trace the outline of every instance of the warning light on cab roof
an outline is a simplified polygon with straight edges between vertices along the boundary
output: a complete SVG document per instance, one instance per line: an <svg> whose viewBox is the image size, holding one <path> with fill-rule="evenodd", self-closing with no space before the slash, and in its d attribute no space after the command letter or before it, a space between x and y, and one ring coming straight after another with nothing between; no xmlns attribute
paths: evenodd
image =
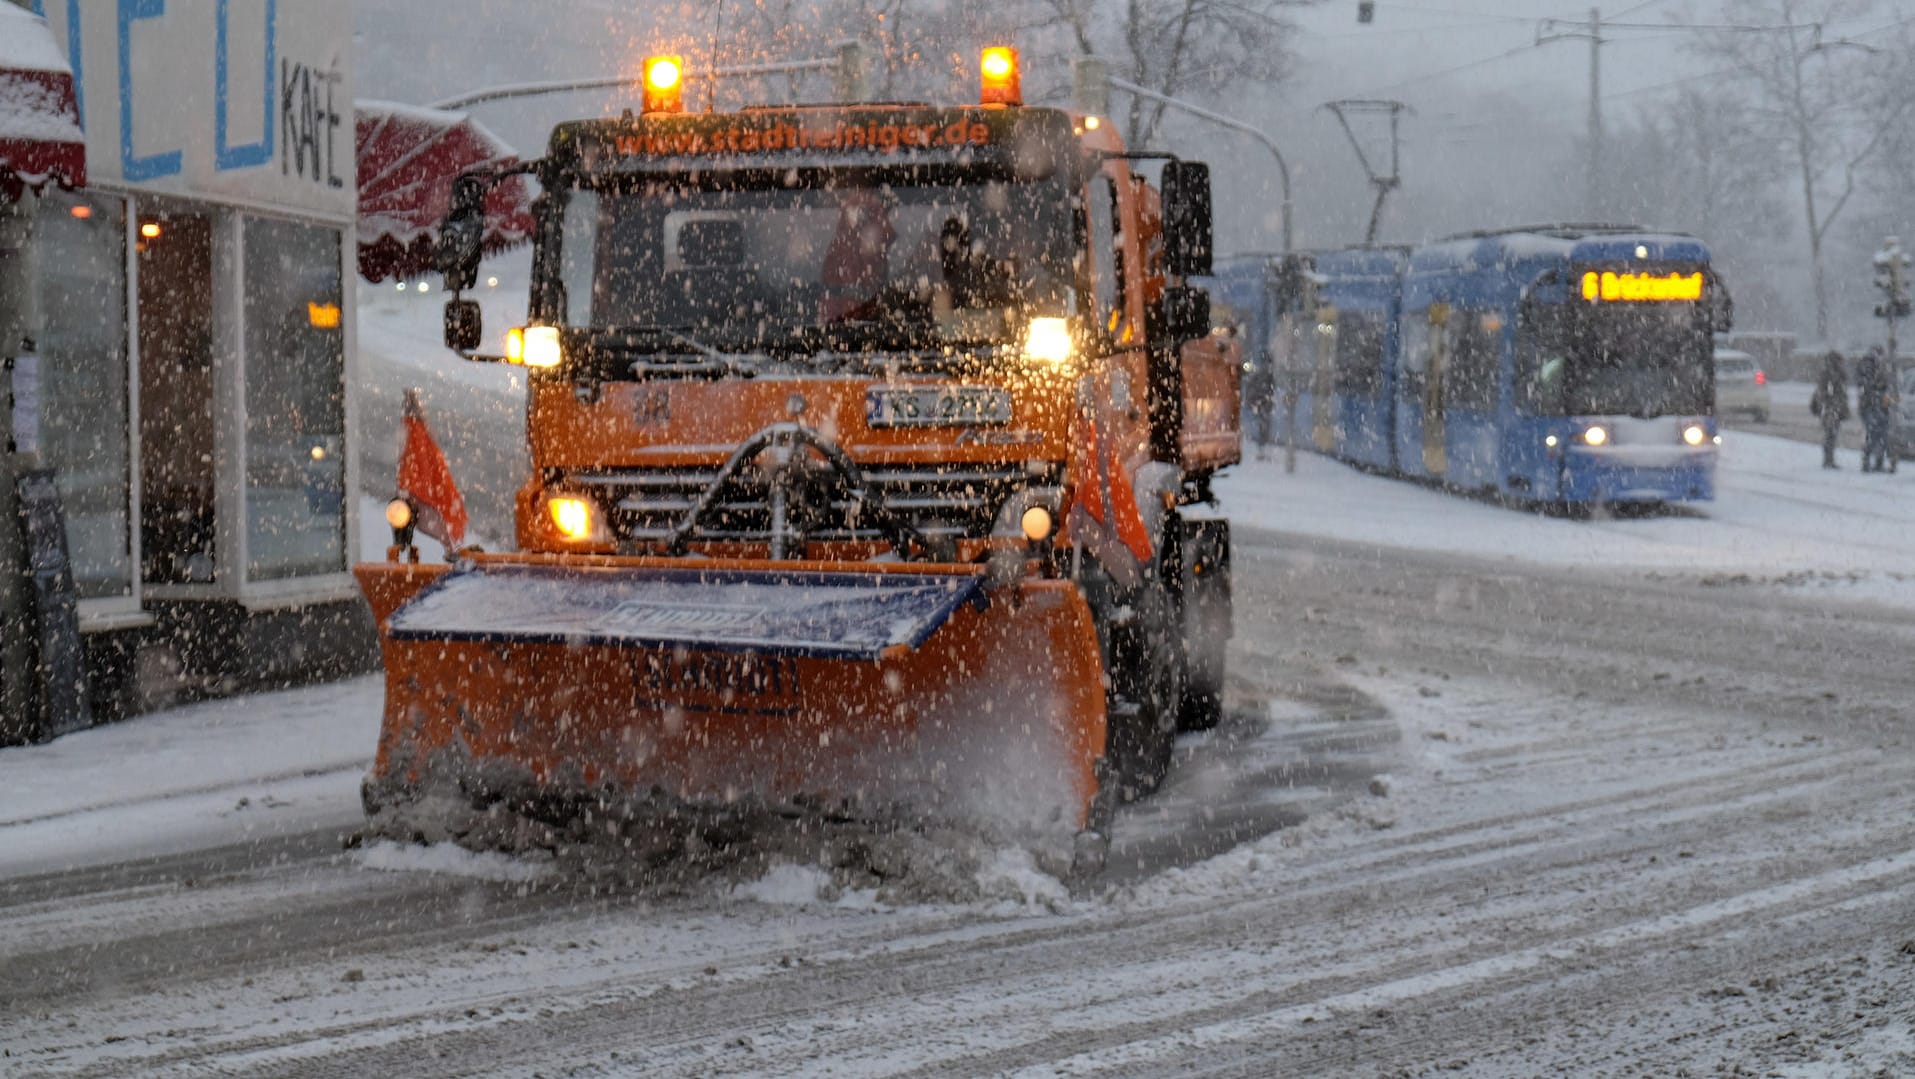
<svg viewBox="0 0 1915 1079"><path fill-rule="evenodd" d="M1016 106L1021 105L1021 89L1017 50L1008 46L994 46L983 49L981 56L981 89L980 100L983 105Z"/></svg>
<svg viewBox="0 0 1915 1079"><path fill-rule="evenodd" d="M647 114L664 112L671 113L682 111L683 62L679 56L657 56L647 58L642 65L643 81L643 112Z"/></svg>

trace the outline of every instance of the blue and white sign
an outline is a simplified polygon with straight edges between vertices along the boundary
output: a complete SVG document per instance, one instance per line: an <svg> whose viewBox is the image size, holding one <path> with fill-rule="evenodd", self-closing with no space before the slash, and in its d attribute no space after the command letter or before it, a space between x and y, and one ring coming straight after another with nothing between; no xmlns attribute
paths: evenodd
<svg viewBox="0 0 1915 1079"><path fill-rule="evenodd" d="M220 196L345 220L355 211L351 4L337 0L34 0L68 53L86 131L89 179L202 196Z"/></svg>

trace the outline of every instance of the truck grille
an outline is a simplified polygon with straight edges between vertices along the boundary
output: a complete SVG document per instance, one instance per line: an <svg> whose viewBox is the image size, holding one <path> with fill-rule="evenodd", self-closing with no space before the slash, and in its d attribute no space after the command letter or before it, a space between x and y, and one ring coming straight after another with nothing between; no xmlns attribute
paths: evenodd
<svg viewBox="0 0 1915 1079"><path fill-rule="evenodd" d="M865 469L866 487L882 498L883 504L929 539L982 538L990 533L998 507L1015 491L1047 478L1019 462L976 465L916 465ZM572 487L594 492L607 514L615 539L622 545L642 546L666 540L718 475L715 469L639 469L574 473L568 477ZM814 484L793 501L792 517L800 523L807 539L817 542L874 541L884 539L876 524L848 522L851 508L832 472L821 468ZM706 515L694 541L766 542L769 538L771 517L766 482L747 472Z"/></svg>

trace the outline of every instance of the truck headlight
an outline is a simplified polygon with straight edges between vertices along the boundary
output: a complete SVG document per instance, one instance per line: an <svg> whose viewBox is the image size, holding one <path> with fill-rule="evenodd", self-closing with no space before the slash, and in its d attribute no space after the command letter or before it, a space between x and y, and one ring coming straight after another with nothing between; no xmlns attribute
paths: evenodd
<svg viewBox="0 0 1915 1079"><path fill-rule="evenodd" d="M557 327L548 326L513 327L506 334L505 355L508 362L533 367L548 368L558 366L562 359L562 350Z"/></svg>
<svg viewBox="0 0 1915 1079"><path fill-rule="evenodd" d="M1036 317L1031 320L1027 328L1023 344L1023 353L1026 358L1053 366L1061 366L1069 361L1074 350L1068 319L1060 317Z"/></svg>

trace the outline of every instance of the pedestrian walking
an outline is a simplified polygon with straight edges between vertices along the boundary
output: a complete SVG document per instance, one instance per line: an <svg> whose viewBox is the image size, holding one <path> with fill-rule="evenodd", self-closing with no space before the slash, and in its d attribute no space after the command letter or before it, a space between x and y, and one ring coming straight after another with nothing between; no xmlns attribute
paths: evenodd
<svg viewBox="0 0 1915 1079"><path fill-rule="evenodd" d="M1253 434L1258 460L1267 460L1273 436L1272 422L1275 403L1275 378L1270 358L1266 356L1262 362L1254 364L1247 380L1246 391L1250 399L1254 421Z"/></svg>
<svg viewBox="0 0 1915 1079"><path fill-rule="evenodd" d="M1890 424L1896 397L1894 376L1891 365L1880 347L1871 347L1858 362L1856 373L1857 410L1864 425L1863 472L1893 471L1893 460L1890 444Z"/></svg>
<svg viewBox="0 0 1915 1079"><path fill-rule="evenodd" d="M1810 402L1811 412L1820 418L1823 431L1823 468L1836 469L1835 449L1841 425L1850 416L1845 365L1839 352L1831 350L1824 358L1822 370Z"/></svg>

